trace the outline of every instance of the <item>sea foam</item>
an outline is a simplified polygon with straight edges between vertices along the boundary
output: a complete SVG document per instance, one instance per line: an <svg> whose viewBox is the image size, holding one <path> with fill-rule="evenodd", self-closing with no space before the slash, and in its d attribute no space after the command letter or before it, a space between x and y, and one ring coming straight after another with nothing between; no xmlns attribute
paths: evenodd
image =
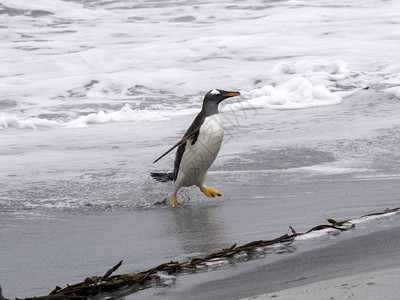
<svg viewBox="0 0 400 300"><path fill-rule="evenodd" d="M322 60L316 60L314 61L300 61L296 63L281 62L274 66L271 72L271 76L277 84L267 84L260 88L241 92L246 100L238 103L229 104L223 109L228 110L251 109L268 107L275 109L301 109L314 107L340 104L344 97L352 93L351 91L338 90L337 86L339 81L349 79L350 73L345 62L341 61L335 61L331 62Z"/></svg>
<svg viewBox="0 0 400 300"><path fill-rule="evenodd" d="M229 104L223 108L226 110L233 110L259 108L269 107L276 109L298 109L339 104L343 101L342 97L336 92L330 92L324 85L312 85L310 81L305 78L299 77L295 77L278 86L266 85L261 88L253 90L247 93L246 97L250 97L250 99L237 103Z"/></svg>
<svg viewBox="0 0 400 300"><path fill-rule="evenodd" d="M250 109L261 109L265 108L280 109L302 109L314 107L340 104L345 96L352 92L338 90L337 85L341 80L346 80L350 73L345 62L316 60L317 61L300 61L296 63L281 62L274 66L268 76L278 84L268 84L263 87L241 92L243 100L235 103L228 103L220 110L223 112ZM0 129L11 127L22 129L36 129L40 127L59 128L82 128L94 124L105 124L111 122L135 122L168 120L173 117L195 114L200 110L200 104L197 109L185 107L178 109L154 107L138 109L133 109L128 103L115 111L100 110L65 121L21 115L10 115L4 114L0 115ZM101 97L100 90L106 88L101 84L95 84L99 86L84 95L88 99ZM78 90L74 90L74 94L78 94Z"/></svg>

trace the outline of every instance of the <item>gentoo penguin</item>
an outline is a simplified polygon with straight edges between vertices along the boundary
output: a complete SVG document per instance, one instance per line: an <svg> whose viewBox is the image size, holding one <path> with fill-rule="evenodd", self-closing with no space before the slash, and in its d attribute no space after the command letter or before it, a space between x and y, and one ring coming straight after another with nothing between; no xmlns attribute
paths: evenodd
<svg viewBox="0 0 400 300"><path fill-rule="evenodd" d="M174 181L174 188L172 196L172 206L176 207L180 206L177 200L177 193L180 188L195 185L208 197L221 196L219 192L211 188L205 186L207 171L214 161L220 149L223 140L224 130L219 115L218 106L224 99L240 95L240 92L230 92L222 90L213 89L206 94L203 101L202 109L188 129L181 140L173 146L166 152L153 162L155 163L178 146L175 158L174 165L174 171L169 173L151 173L152 177L161 182Z"/></svg>

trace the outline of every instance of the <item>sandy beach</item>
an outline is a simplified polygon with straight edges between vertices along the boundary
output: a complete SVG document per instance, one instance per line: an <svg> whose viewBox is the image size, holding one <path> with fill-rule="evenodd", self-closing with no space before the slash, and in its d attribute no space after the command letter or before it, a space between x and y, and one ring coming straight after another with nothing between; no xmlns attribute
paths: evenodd
<svg viewBox="0 0 400 300"><path fill-rule="evenodd" d="M247 298L247 300L254 299L262 300L265 299L286 299L290 300L301 299L308 299L312 300L323 299L384 299L393 300L398 299L398 294L400 291L399 284L400 280L399 276L400 268L388 269L347 276L305 285L276 292Z"/></svg>

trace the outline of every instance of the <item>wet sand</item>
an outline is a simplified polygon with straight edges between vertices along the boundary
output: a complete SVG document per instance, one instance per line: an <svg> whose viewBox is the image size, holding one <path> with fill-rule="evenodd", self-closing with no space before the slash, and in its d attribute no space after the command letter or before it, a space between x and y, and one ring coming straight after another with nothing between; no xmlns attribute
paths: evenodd
<svg viewBox="0 0 400 300"><path fill-rule="evenodd" d="M282 185L274 183L260 185L262 174L257 173L259 180L251 184L251 175L244 186L232 185L228 176L219 179L224 193L223 198L209 199L196 198L178 210L165 206L142 210L116 209L109 211L66 211L55 214L43 213L41 217L30 218L26 215L2 218L1 282L4 296L8 298L19 298L45 295L57 285L64 286L82 281L86 276L101 275L120 260L125 260L118 274L141 271L171 260L182 262L191 257L199 257L235 243L242 244L261 239L271 239L290 232L287 226L291 225L300 233L314 226L326 223L325 218L341 220L398 206L397 198L400 193L400 184L396 177L370 180L352 179L330 175L326 177L310 178ZM368 272L387 271L400 266L400 259L398 247L400 239L400 218L397 214L359 224L351 231L308 240L295 241L290 250L279 254L273 251L262 258L212 268L206 271L176 276L172 284L151 288L126 296L127 299L237 299L285 290L322 281L331 289L336 285L327 281L353 275L362 276ZM399 278L386 273L391 281ZM216 172L210 174L211 180L217 176Z"/></svg>

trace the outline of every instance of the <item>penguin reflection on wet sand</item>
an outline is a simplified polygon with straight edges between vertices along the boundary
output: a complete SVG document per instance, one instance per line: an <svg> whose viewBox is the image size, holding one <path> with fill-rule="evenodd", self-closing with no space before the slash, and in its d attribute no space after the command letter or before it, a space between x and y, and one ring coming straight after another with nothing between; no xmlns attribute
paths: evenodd
<svg viewBox="0 0 400 300"><path fill-rule="evenodd" d="M239 96L240 92L230 92L222 90L213 89L206 94L203 101L202 109L188 129L181 140L173 146L166 152L153 162L155 163L174 149L178 147L175 158L174 165L174 171L169 173L150 173L153 178L161 182L174 181L174 188L172 196L172 206L176 207L180 206L177 200L177 193L180 188L195 185L208 197L222 196L219 192L209 187L205 186L207 172L217 156L223 140L224 130L219 116L218 105L225 99L230 97Z"/></svg>

